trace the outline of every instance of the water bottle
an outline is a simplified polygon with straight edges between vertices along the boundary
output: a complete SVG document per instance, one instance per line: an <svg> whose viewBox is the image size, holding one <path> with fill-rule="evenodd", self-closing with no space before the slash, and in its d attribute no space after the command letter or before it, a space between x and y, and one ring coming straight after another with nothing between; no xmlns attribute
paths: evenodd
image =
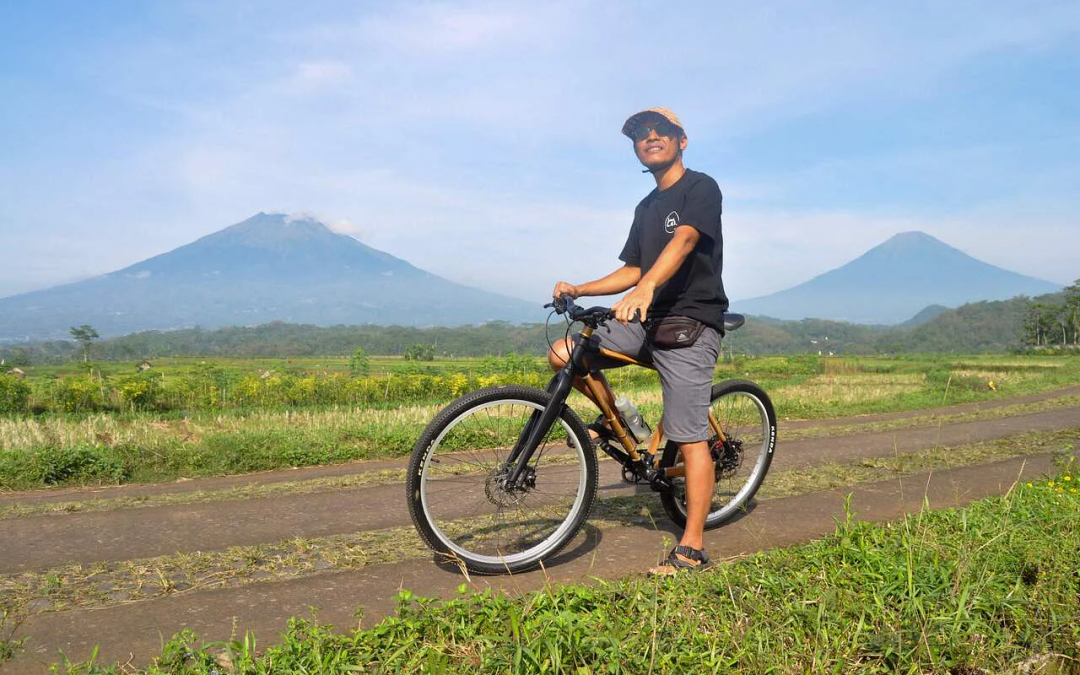
<svg viewBox="0 0 1080 675"><path fill-rule="evenodd" d="M647 441L651 434L651 429L645 421L636 407L626 398L621 396L615 400L615 406L622 418L628 430L634 439L639 443L643 443Z"/></svg>

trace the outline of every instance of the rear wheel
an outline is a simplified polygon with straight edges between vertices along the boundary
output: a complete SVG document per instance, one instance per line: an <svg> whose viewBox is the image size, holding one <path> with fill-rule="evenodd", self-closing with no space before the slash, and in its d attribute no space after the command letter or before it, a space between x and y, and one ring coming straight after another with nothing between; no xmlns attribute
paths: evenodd
<svg viewBox="0 0 1080 675"><path fill-rule="evenodd" d="M776 416L772 403L765 391L753 382L741 380L727 380L713 385L711 396L711 410L725 437L723 441L712 431L708 444L715 466L715 482L710 510L705 523L705 529L718 527L746 508L762 483L770 465L776 443ZM685 479L679 476L671 478L675 489L661 494L661 501L669 517L680 527L686 527ZM661 466L665 468L679 466L682 460L676 445L668 441L661 459Z"/></svg>
<svg viewBox="0 0 1080 675"><path fill-rule="evenodd" d="M595 497L597 486L597 459L587 432L579 417L565 404L529 461L518 487L506 486L507 457L532 419L536 420L550 403L551 395L536 389L508 386L479 390L454 401L429 424L413 449L406 483L410 514L420 535L432 549L477 574L495 574L528 570L562 549L582 527Z"/></svg>

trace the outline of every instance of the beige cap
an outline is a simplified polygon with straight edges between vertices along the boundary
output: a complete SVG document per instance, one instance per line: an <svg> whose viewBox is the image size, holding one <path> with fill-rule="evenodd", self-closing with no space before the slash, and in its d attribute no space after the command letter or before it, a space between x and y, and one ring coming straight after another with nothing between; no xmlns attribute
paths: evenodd
<svg viewBox="0 0 1080 675"><path fill-rule="evenodd" d="M636 113L627 119L622 128L622 133L627 136L632 138L633 131L641 124L643 118L650 114L658 115L664 118L672 124L676 126L685 133L685 129L681 122L675 113L668 109L663 107L653 107Z"/></svg>

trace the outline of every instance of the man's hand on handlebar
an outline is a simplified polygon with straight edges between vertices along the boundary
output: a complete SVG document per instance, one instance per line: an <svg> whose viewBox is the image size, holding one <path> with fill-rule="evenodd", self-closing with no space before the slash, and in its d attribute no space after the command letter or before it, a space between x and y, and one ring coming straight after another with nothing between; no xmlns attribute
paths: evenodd
<svg viewBox="0 0 1080 675"><path fill-rule="evenodd" d="M651 287L639 284L629 293L612 306L612 310L617 320L624 324L636 320L645 321L647 317L647 311L653 300L654 292Z"/></svg>
<svg viewBox="0 0 1080 675"><path fill-rule="evenodd" d="M576 286L560 280L555 286L552 295L553 298L557 299L563 295L567 295L574 299L578 298L581 294L579 288Z"/></svg>
<svg viewBox="0 0 1080 675"><path fill-rule="evenodd" d="M603 310L603 314L608 318L614 318L624 324L637 321L644 322L649 308L653 300L654 288L651 284L640 284L608 310L601 307L594 307L586 310L577 306L573 301L582 295L583 287L560 281L555 286L553 292L553 301L544 307L553 307L561 314L570 310L572 320L578 320L581 315L577 312L596 314L596 310Z"/></svg>

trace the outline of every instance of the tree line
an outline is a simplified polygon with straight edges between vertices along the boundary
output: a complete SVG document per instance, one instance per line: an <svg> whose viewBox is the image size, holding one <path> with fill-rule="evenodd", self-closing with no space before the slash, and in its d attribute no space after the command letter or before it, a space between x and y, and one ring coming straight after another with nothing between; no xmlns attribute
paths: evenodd
<svg viewBox="0 0 1080 675"><path fill-rule="evenodd" d="M1054 296L1042 296L1028 306L1022 325L1025 343L1035 346L1048 347L1053 345L1076 346L1080 343L1080 278L1064 289L1062 293Z"/></svg>
<svg viewBox="0 0 1080 675"><path fill-rule="evenodd" d="M143 332L95 342L97 335L89 325L71 329L75 341L57 341L0 347L0 359L7 367L36 363L53 363L88 359L92 348L94 358L106 360L131 360L177 356L214 356L278 358L331 355L354 355L359 347L365 355L399 356L415 362L447 357L501 356L509 353L543 355L549 343L563 337L569 328L557 319L546 328L543 324L512 324L497 321L475 326L425 328L369 325L323 327L275 322L259 326ZM1075 347L1080 339L1080 279L1059 293L1030 298L1021 296L1009 300L972 303L942 312L926 322L912 326L871 326L816 319L789 321L750 316L745 326L725 337L721 346L726 354L864 354L930 352L957 353L998 352L1065 345Z"/></svg>

